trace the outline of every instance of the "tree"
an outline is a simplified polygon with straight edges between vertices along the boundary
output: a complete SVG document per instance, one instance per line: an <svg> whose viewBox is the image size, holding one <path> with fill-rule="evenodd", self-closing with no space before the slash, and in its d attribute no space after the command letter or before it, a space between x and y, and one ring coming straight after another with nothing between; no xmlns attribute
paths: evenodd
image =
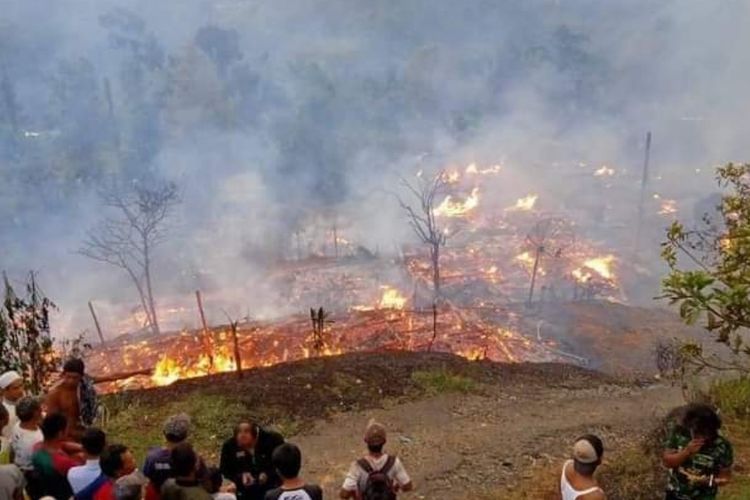
<svg viewBox="0 0 750 500"><path fill-rule="evenodd" d="M540 220L536 223L526 236L526 244L534 255L534 263L532 269L527 304L532 305L538 272L541 259L545 256L551 256L555 258L561 257L563 252L574 244L575 240L575 234L572 225L567 219L552 217Z"/></svg>
<svg viewBox="0 0 750 500"><path fill-rule="evenodd" d="M746 337L750 321L750 164L730 164L717 169L717 183L725 190L715 215L706 214L701 222L692 230L675 220L667 232L667 239L662 245L662 256L669 267L669 272L662 282L662 297L679 306L680 317L688 324L700 324L719 342L729 347L735 356L729 359L706 355L697 343L684 343L683 348L690 361L700 369L707 368L737 370L750 373L750 345Z"/></svg>
<svg viewBox="0 0 750 500"><path fill-rule="evenodd" d="M89 258L121 268L126 272L136 288L149 325L154 334L160 334L152 281L152 269L155 249L164 241L167 233L166 226L174 207L180 201L176 185L172 183L157 183L150 185L136 183L129 189L122 191L111 189L102 193L104 203L114 214L104 218L98 226L89 232L79 253Z"/></svg>
<svg viewBox="0 0 750 500"><path fill-rule="evenodd" d="M402 178L402 183L417 201L417 209L399 197L399 203L408 216L409 223L421 242L429 248L433 284L434 302L438 300L441 294L440 265L440 255L441 247L447 243L447 231L440 227L437 221L435 201L440 195L444 194L448 183L445 171L440 171L431 179L426 179L420 175L417 183L412 183Z"/></svg>
<svg viewBox="0 0 750 500"><path fill-rule="evenodd" d="M50 331L49 312L56 307L38 288L34 274L30 273L25 296L18 296L7 278L4 274L5 296L0 314L0 367L2 371L15 370L22 374L29 389L35 394L40 394L57 367L58 358L53 347L53 339Z"/></svg>

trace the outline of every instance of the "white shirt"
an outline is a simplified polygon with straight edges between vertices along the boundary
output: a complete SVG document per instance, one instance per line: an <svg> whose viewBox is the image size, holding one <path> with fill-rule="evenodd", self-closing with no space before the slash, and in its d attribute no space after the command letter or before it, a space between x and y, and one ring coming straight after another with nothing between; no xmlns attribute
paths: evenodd
<svg viewBox="0 0 750 500"><path fill-rule="evenodd" d="M98 457L97 459L87 460L85 464L81 466L72 467L68 472L67 478L74 494L78 493L89 485L101 475L101 470Z"/></svg>
<svg viewBox="0 0 750 500"><path fill-rule="evenodd" d="M598 487L594 487L583 490L577 490L569 483L566 475L566 471L570 465L572 468L573 461L571 460L564 463L561 479L561 491L563 500L577 500L579 497L593 493L602 490Z"/></svg>
<svg viewBox="0 0 750 500"><path fill-rule="evenodd" d="M342 489L349 491L357 491L362 492L366 486L369 474L358 465L356 461L351 464L343 484ZM402 463L397 456L394 464L388 472L388 476L393 484L397 484L403 486L411 482L411 480ZM388 458L388 454L384 454L376 460L369 456L365 456L375 472L383 468Z"/></svg>
<svg viewBox="0 0 750 500"><path fill-rule="evenodd" d="M14 456L14 463L22 470L32 470L32 457L35 445L43 440L43 436L41 430L37 428L33 431L21 428L19 423L14 427L11 439L11 446Z"/></svg>
<svg viewBox="0 0 750 500"><path fill-rule="evenodd" d="M18 421L16 413L16 407L15 403L9 402L4 399L3 404L8 413L9 417L9 421L7 426L2 429L2 436L9 440L12 438L13 431Z"/></svg>

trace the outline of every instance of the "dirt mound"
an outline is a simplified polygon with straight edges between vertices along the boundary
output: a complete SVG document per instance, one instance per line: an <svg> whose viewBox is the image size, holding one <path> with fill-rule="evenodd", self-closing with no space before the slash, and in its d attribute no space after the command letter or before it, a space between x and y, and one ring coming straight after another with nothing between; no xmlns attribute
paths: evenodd
<svg viewBox="0 0 750 500"><path fill-rule="evenodd" d="M338 356L303 360L245 371L241 380L234 372L180 381L170 386L129 392L130 396L145 404L158 404L162 401L187 398L194 394L223 396L234 394L238 402L250 409L261 408L265 419L280 415L295 415L307 421L342 411L359 410L379 407L385 399L413 398L425 390L411 376L417 371L446 371L489 386L524 386L531 385L562 388L579 388L612 381L606 376L571 365L551 363L527 364L504 364L485 361L469 361L453 354L393 351L395 352L354 353Z"/></svg>

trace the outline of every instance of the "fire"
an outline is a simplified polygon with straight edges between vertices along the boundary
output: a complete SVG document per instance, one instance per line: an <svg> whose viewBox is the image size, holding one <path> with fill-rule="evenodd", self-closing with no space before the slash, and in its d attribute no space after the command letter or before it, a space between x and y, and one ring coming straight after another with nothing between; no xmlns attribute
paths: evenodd
<svg viewBox="0 0 750 500"><path fill-rule="evenodd" d="M529 211L534 209L536 203L539 195L533 194L528 195L528 196L518 199L515 205L508 210Z"/></svg>
<svg viewBox="0 0 750 500"><path fill-rule="evenodd" d="M572 271L573 276L579 281L586 281L591 278L591 274L584 269L587 269L593 271L606 280L610 280L614 279L614 273L612 268L615 261L615 255L608 255L606 256L593 258L585 260L582 267Z"/></svg>
<svg viewBox="0 0 750 500"><path fill-rule="evenodd" d="M670 199L666 199L661 203L661 207L658 213L662 215L668 216L677 213L678 209L677 208L677 204L676 200Z"/></svg>
<svg viewBox="0 0 750 500"><path fill-rule="evenodd" d="M613 176L615 173L615 169L612 168L605 165L603 165L603 166L596 170L594 174L594 176Z"/></svg>
<svg viewBox="0 0 750 500"><path fill-rule="evenodd" d="M515 260L525 265L526 266L531 267L533 266L535 261L534 257L530 254L531 253L527 251L520 254L515 257Z"/></svg>
<svg viewBox="0 0 750 500"><path fill-rule="evenodd" d="M388 286L382 286L383 293L378 306L383 309L404 309L407 302L407 298L401 294L399 290Z"/></svg>
<svg viewBox="0 0 750 500"><path fill-rule="evenodd" d="M479 203L479 192L478 188L474 188L469 196L464 202L454 201L451 195L447 195L446 197L439 206L435 208L435 216L456 217L460 217L466 215L477 207Z"/></svg>
<svg viewBox="0 0 750 500"><path fill-rule="evenodd" d="M468 175L488 175L495 174L499 173L502 169L502 165L494 165L490 167L483 169L478 168L475 163L473 163L466 167L465 172Z"/></svg>
<svg viewBox="0 0 750 500"><path fill-rule="evenodd" d="M212 360L207 354L201 354L196 362L189 365L167 355L162 356L156 365L151 379L154 384L158 386L168 385L180 379L199 377L222 372L232 371L236 369L236 364L234 358L223 350L219 349L214 354Z"/></svg>
<svg viewBox="0 0 750 500"><path fill-rule="evenodd" d="M453 170L451 171L447 171L443 172L443 180L448 183L450 184L454 184L460 181L460 172L457 170Z"/></svg>

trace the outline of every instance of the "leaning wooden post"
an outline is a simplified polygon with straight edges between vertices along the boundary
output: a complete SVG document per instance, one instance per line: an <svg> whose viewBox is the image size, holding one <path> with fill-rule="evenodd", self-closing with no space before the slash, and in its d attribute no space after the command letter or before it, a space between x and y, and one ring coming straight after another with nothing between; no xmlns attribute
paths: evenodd
<svg viewBox="0 0 750 500"><path fill-rule="evenodd" d="M203 307L202 299L200 290L196 290L195 293L201 321L202 327L204 332L208 332L208 328Z"/></svg>
<svg viewBox="0 0 750 500"><path fill-rule="evenodd" d="M195 291L196 298L201 320L203 332L202 336L203 340L204 350L209 359L210 368L213 368L214 361L211 342L209 336L209 331L205 316L200 289Z"/></svg>
<svg viewBox="0 0 750 500"><path fill-rule="evenodd" d="M91 313L98 335L102 344L106 343L105 342L99 321L95 312L95 310L91 301L89 301L88 304L89 309Z"/></svg>
<svg viewBox="0 0 750 500"><path fill-rule="evenodd" d="M242 363L237 331L238 321L230 321L231 333L232 333L234 354L237 374L238 378L243 379Z"/></svg>

